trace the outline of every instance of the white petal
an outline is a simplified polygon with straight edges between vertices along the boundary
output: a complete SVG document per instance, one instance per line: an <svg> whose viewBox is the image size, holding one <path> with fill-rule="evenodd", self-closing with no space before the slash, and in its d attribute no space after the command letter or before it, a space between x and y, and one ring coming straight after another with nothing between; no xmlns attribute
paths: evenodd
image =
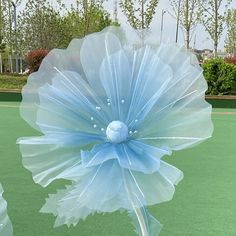
<svg viewBox="0 0 236 236"><path fill-rule="evenodd" d="M34 181L45 187L53 181L60 178L71 179L71 175L75 173L76 171L79 177L79 170L77 169L80 163L80 151L82 147L93 141L95 143L97 138L93 139L92 137L85 138L87 136L81 137L78 135L64 135L60 134L60 135L36 137L34 138L27 138L19 140L18 142L20 145L20 150L22 154L23 160L22 160L24 167L31 171L33 176Z"/></svg>
<svg viewBox="0 0 236 236"><path fill-rule="evenodd" d="M104 135L101 131L101 127L105 127L108 122L107 112L107 106L102 104L101 100L96 94L82 78L80 75L74 72L65 71L61 71L53 80L51 85L46 84L39 89L39 94L40 104L38 108L37 117L36 121L42 132L44 133L61 130L65 132L83 132ZM98 111L97 107L101 107ZM96 129L94 126L96 123Z"/></svg>
<svg viewBox="0 0 236 236"><path fill-rule="evenodd" d="M1 183L0 185L0 235L5 236L12 236L13 234L13 229L12 224L7 213L7 203L3 197L2 195L3 193L3 189Z"/></svg>
<svg viewBox="0 0 236 236"><path fill-rule="evenodd" d="M23 87L22 92L22 102L20 107L20 111L23 118L34 128L39 130L39 129L36 123L38 105L40 104L39 99L38 92L39 88L46 84L51 84L52 80L58 72L56 69L61 70L69 70L78 73L83 76L83 72L79 56L80 49L83 39L74 39L70 44L66 50L58 49L53 49L44 59L37 73L32 73L27 80L27 84Z"/></svg>
<svg viewBox="0 0 236 236"><path fill-rule="evenodd" d="M112 33L108 31L109 32L105 32L107 31L99 33L93 34L86 36L81 47L80 56L82 66L88 81L92 88L97 92L98 96L102 96L106 93L105 92L101 84L99 77L99 70L103 60L105 57L109 57L112 54L120 50L121 49L121 45L120 41L115 34Z"/></svg>

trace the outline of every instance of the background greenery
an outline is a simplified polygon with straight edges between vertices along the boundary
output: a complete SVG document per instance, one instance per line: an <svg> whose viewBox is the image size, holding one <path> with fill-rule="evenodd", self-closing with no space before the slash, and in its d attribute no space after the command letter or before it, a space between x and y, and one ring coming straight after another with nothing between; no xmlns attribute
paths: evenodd
<svg viewBox="0 0 236 236"><path fill-rule="evenodd" d="M9 74L0 74L0 89L21 89L23 87L27 80L27 76L25 75Z"/></svg>
<svg viewBox="0 0 236 236"><path fill-rule="evenodd" d="M208 89L207 94L214 95L236 95L236 65L235 65L231 63L227 63L224 59L218 58L214 58L216 59L211 59L202 64L202 66L204 70L204 76L208 83Z"/></svg>

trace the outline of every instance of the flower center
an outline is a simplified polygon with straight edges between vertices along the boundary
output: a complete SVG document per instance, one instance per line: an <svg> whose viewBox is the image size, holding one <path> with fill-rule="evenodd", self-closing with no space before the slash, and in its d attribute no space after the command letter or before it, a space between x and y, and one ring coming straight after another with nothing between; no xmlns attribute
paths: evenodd
<svg viewBox="0 0 236 236"><path fill-rule="evenodd" d="M126 140L128 136L128 127L123 122L119 121L113 121L107 126L106 133L107 137L111 142L116 143L120 143Z"/></svg>

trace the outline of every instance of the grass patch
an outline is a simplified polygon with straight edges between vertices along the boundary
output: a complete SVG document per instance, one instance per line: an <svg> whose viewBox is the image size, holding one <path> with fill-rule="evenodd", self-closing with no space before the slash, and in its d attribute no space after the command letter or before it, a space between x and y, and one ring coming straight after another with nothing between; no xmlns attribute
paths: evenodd
<svg viewBox="0 0 236 236"><path fill-rule="evenodd" d="M0 89L20 89L26 84L27 80L27 76L23 75L13 74L0 74Z"/></svg>

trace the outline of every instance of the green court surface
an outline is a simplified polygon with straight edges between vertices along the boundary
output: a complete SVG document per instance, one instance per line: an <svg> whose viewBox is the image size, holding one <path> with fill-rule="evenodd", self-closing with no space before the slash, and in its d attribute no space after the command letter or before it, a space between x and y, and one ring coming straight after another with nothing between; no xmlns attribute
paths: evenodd
<svg viewBox="0 0 236 236"><path fill-rule="evenodd" d="M204 143L196 147L182 151L176 152L170 157L164 159L180 169L184 172L185 176L182 182L177 186L175 195L172 201L150 207L150 210L159 220L164 226L161 236L236 236L236 109L214 109L213 119L215 130L212 138ZM37 133L32 129L20 118L18 109L19 103L15 102L0 102L0 179L5 191L4 196L8 203L8 212L14 227L14 236L110 236L130 236L135 235L130 221L126 213L121 213L117 212L110 214L89 216L86 220L81 222L75 227L68 228L65 226L53 229L54 217L49 214L42 214L38 212L41 207L44 203L48 193L55 193L56 189L64 187L65 181L58 181L45 189L33 182L30 172L23 168L21 164L21 156L19 152L18 147L15 143L18 137L35 135Z"/></svg>

